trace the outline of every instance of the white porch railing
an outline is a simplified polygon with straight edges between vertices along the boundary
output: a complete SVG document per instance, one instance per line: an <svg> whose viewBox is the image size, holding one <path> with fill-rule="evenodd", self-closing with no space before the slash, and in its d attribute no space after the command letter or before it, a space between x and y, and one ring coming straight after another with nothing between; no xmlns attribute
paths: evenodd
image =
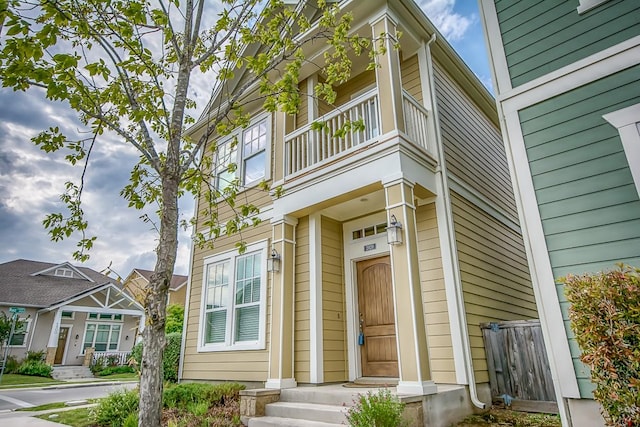
<svg viewBox="0 0 640 427"><path fill-rule="evenodd" d="M128 361L132 351L106 351L98 352L94 352L92 357L91 366L93 366L97 363L102 359L101 363L106 366L117 366L126 365Z"/></svg>
<svg viewBox="0 0 640 427"><path fill-rule="evenodd" d="M378 136L380 119L377 90L372 90L331 112L317 119L316 123L322 123L322 129L314 129L311 123L285 136L285 176L291 175L336 157L352 148L365 143ZM347 123L362 120L365 130L358 130L351 127L343 136L337 137L333 135Z"/></svg>
<svg viewBox="0 0 640 427"><path fill-rule="evenodd" d="M405 128L407 134L412 142L416 145L432 153L433 153L432 147L430 143L428 132L428 112L418 101L405 91L403 91L403 104Z"/></svg>

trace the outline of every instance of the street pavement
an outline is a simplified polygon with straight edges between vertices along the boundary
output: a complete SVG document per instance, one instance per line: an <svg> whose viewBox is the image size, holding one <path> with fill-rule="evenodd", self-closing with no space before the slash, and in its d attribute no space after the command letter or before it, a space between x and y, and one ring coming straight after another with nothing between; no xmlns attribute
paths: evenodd
<svg viewBox="0 0 640 427"><path fill-rule="evenodd" d="M53 386L24 389L6 389L0 390L0 426L15 427L60 427L61 424L32 417L37 413L25 411L15 411L15 409L32 407L42 405L47 403L80 401L88 399L105 397L109 394L124 388L131 389L137 387L137 382L116 382L107 384L99 383L66 384Z"/></svg>

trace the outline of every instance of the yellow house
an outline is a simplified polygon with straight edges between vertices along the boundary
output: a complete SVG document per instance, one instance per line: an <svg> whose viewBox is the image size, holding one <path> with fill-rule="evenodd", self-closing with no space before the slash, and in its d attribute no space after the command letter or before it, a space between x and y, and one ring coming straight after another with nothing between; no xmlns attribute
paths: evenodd
<svg viewBox="0 0 640 427"><path fill-rule="evenodd" d="M134 268L123 282L123 288L130 292L138 301L142 302L142 294L149 284L153 271L138 268ZM167 305L174 304L185 306L186 299L187 281L187 276L174 274L171 280L168 292L168 298Z"/></svg>
<svg viewBox="0 0 640 427"><path fill-rule="evenodd" d="M296 116L254 110L249 126L217 140L219 177L227 173L224 161L237 163L236 175L246 188L241 197L260 207L261 224L242 232L248 248L240 255L234 246L238 238L219 237L213 249L193 247L180 373L184 381L242 381L253 387L285 391L303 386L369 380L397 384L398 395L435 396L449 387L461 391L460 402L448 403L455 406L490 403L487 366L480 323L538 318L512 188L493 98L412 0L341 1L341 6L354 15L352 30L364 35L404 34L398 41L387 37L387 52L378 58L379 68L367 71L364 62L355 58L352 79L338 88L335 106L313 101L313 86L322 78L315 67L304 68L300 74L301 108ZM331 127L353 117L363 118L367 129L334 139L310 126L319 119ZM285 191L277 198L255 186L263 179ZM199 121L192 130L194 137L203 131L207 121ZM235 135L239 142L237 151L229 150L227 144ZM277 258L279 266L267 269L268 258ZM206 219L201 214L196 225L200 231ZM245 99L257 96L255 90L248 90ZM220 205L219 217L230 210Z"/></svg>

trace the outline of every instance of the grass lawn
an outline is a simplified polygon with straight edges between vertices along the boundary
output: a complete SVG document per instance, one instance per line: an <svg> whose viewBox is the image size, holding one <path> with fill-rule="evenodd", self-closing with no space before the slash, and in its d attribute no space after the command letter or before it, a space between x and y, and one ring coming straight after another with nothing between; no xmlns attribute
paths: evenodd
<svg viewBox="0 0 640 427"><path fill-rule="evenodd" d="M26 387L36 385L42 385L59 384L63 382L48 378L35 376L31 376L16 374L3 374L0 384L0 388Z"/></svg>
<svg viewBox="0 0 640 427"><path fill-rule="evenodd" d="M78 427L87 427L95 425L93 418L90 412L92 408L80 408L67 411L56 412L57 417L54 419L49 418L51 414L46 414L36 417L46 420L50 420L59 423L71 426Z"/></svg>
<svg viewBox="0 0 640 427"><path fill-rule="evenodd" d="M34 407L20 408L15 409L15 411L23 411L34 412L48 410L53 409L64 408L66 407L65 402L57 402L53 403L50 403L37 406Z"/></svg>
<svg viewBox="0 0 640 427"><path fill-rule="evenodd" d="M97 381L98 380L134 380L138 381L139 377L137 373L120 373L118 374L114 374L106 376L96 376Z"/></svg>

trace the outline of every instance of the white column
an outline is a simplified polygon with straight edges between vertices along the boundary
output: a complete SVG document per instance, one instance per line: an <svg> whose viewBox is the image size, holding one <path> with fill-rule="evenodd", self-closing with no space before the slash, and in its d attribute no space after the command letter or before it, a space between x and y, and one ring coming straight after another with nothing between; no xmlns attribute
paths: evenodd
<svg viewBox="0 0 640 427"><path fill-rule="evenodd" d="M49 348L57 347L59 335L61 320L62 312L62 308L59 308L55 313L54 318L51 329L48 344Z"/></svg>

